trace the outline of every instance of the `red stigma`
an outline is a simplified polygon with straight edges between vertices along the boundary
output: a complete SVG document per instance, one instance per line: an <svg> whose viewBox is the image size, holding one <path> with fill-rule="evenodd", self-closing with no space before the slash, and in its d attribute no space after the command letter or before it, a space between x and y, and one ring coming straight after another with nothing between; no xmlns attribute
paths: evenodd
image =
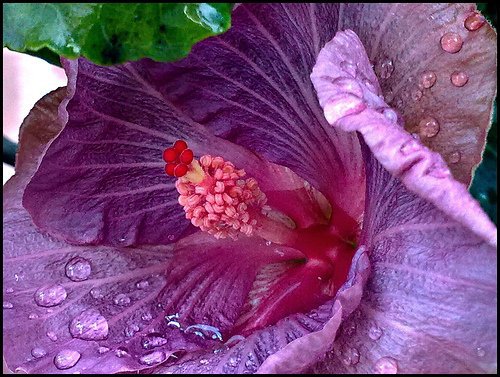
<svg viewBox="0 0 500 377"><path fill-rule="evenodd" d="M167 163L165 167L165 173L170 176L178 177L182 177L187 173L189 169L188 165L190 165L194 158L192 150L187 148L187 143L183 140L177 140L172 147L165 149L163 153L163 160Z"/></svg>
<svg viewBox="0 0 500 377"><path fill-rule="evenodd" d="M178 156L178 153L174 148L170 147L172 148L167 148L163 153L163 158L165 162L170 163L175 162Z"/></svg>
<svg viewBox="0 0 500 377"><path fill-rule="evenodd" d="M187 149L187 143L183 140L177 140L174 144L173 148L179 153L180 153L186 149Z"/></svg>
<svg viewBox="0 0 500 377"><path fill-rule="evenodd" d="M186 149L182 151L179 157L180 162L188 165L189 164L193 161L194 156L192 150L190 149Z"/></svg>

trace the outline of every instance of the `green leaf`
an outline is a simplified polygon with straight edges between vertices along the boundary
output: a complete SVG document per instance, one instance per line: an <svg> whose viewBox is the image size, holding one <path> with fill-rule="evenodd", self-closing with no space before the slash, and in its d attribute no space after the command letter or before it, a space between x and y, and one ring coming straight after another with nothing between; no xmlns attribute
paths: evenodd
<svg viewBox="0 0 500 377"><path fill-rule="evenodd" d="M54 53L69 58L83 56L97 64L105 65L116 64L148 57L157 61L171 61L180 59L188 54L193 44L208 37L224 32L230 27L231 3L168 3L164 4L112 3L101 4L91 3L68 4L50 3L3 3L3 45L14 51L26 52L39 56L52 63L54 62Z"/></svg>

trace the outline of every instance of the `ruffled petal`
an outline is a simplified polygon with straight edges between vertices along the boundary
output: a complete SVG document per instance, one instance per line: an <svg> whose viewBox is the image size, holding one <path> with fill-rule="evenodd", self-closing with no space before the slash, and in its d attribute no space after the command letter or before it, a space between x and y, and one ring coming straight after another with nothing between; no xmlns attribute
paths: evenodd
<svg viewBox="0 0 500 377"><path fill-rule="evenodd" d="M486 134L491 124L492 108L497 86L496 62L497 40L495 31L477 11L475 4L435 4L348 4L341 10L342 15L338 30L352 29L360 37L379 80L386 103L401 114L405 121L405 128L408 132L420 134L423 144L432 150L440 153L449 166L454 178L467 185L471 183L471 172L481 160Z"/></svg>
<svg viewBox="0 0 500 377"><path fill-rule="evenodd" d="M361 42L353 31L338 32L334 39L326 45L319 55L311 77L316 89L327 120L331 125L349 131L359 131L373 154L387 170L402 181L408 189L426 199L453 219L468 227L475 233L489 241L491 245L496 245L496 229L479 205L469 194L465 186L454 180L442 157L438 153L432 152L400 127L401 119L395 111L388 107L380 96L380 90ZM358 68L351 72L346 67L345 61L355 62Z"/></svg>
<svg viewBox="0 0 500 377"><path fill-rule="evenodd" d="M363 237L368 248L372 270L359 309L343 324L332 350L323 361L314 368L314 372L335 374L340 373L408 373L427 374L495 373L497 360L496 298L497 294L497 258L495 248L428 202L409 192L403 184L389 174L366 148L368 183L367 208L364 223ZM473 218L478 215L473 212L469 214Z"/></svg>
<svg viewBox="0 0 500 377"><path fill-rule="evenodd" d="M281 182L276 180L265 160L288 167L323 193L332 204L334 211L356 219L362 211L364 182L359 144L353 135L332 129L324 120L309 78L319 43L332 36L333 30L325 27L317 20L313 38L302 27L317 16L315 6L303 5L240 5L234 12L232 28L222 36L206 40L196 45L188 58L173 64L156 63L148 60L112 67L98 67L82 59L65 63L70 86L69 103L61 108L61 119L67 122L63 131L51 145L24 196L24 204L38 227L70 242L119 245L166 243L179 239L189 224L177 202L172 180L163 173L162 150L178 138L186 139L197 156L204 154L220 155L244 169L258 180L262 189L279 190Z"/></svg>

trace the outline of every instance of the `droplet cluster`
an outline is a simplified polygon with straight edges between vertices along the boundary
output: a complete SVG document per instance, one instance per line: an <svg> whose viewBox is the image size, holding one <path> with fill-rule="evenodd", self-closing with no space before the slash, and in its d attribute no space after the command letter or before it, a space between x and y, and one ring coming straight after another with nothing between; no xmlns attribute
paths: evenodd
<svg viewBox="0 0 500 377"><path fill-rule="evenodd" d="M243 179L247 175L243 169L236 169L234 165L220 157L213 157L209 155L205 155L200 158L200 165L205 175L204 180L198 184L193 183L184 177L179 178L176 183L176 188L180 195L178 201L183 206L186 213L186 218L190 220L193 225L212 235L217 239L230 237L235 240L240 232L248 236L252 235L257 222L248 211L254 208L260 211L267 201L265 194L261 191L257 182L254 178Z"/></svg>

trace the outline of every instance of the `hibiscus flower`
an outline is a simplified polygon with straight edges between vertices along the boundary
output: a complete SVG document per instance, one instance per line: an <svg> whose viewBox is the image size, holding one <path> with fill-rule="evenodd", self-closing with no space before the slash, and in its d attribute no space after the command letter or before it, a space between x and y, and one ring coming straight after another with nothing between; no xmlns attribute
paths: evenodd
<svg viewBox="0 0 500 377"><path fill-rule="evenodd" d="M4 188L4 355L9 368L34 373L113 373L131 371L162 373L347 373L424 373L493 372L496 366L496 229L466 190L474 166L480 161L495 91L495 33L472 5L427 5L244 4L233 10L233 26L226 34L198 43L186 60L168 64L144 60L111 67L99 67L83 59L64 62L69 85L41 99L23 123L15 175Z"/></svg>

